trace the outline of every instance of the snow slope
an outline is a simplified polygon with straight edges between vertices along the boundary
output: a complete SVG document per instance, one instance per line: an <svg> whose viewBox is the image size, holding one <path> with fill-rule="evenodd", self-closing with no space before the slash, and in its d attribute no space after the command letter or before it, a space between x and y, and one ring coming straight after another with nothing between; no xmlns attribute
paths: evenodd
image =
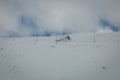
<svg viewBox="0 0 120 80"><path fill-rule="evenodd" d="M65 41L56 43L55 41L56 37L52 36L53 37L36 37L16 38L0 38L0 80L120 80L120 32L116 32L118 33L100 34L95 35L93 34L89 34L84 35L78 34L72 34L70 35L72 39L71 41ZM61 38L61 35L56 38Z"/></svg>

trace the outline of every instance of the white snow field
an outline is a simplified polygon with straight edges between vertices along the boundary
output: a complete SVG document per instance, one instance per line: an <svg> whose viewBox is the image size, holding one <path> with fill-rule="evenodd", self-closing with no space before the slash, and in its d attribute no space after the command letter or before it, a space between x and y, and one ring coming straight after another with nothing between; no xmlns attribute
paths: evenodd
<svg viewBox="0 0 120 80"><path fill-rule="evenodd" d="M70 41L62 41L57 43L55 42L56 38L55 36L49 37L33 37L11 38L0 38L0 80L120 80L120 32L114 32L116 33L100 34L95 34L97 35L91 34L87 34L83 35L79 34L74 34L68 35L73 39ZM60 39L60 36L56 37Z"/></svg>

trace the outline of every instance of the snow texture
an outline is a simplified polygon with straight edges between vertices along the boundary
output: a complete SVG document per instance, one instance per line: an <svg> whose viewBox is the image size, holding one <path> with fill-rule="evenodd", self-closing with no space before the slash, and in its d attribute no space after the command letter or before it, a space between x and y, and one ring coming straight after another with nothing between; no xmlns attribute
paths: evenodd
<svg viewBox="0 0 120 80"><path fill-rule="evenodd" d="M84 34L86 35L80 34L74 34L68 35L71 37L71 41L64 41L56 42L56 36L48 37L34 37L14 38L0 38L0 80L120 80L120 32L115 32L117 33L99 34ZM57 36L57 39L61 39L65 36Z"/></svg>

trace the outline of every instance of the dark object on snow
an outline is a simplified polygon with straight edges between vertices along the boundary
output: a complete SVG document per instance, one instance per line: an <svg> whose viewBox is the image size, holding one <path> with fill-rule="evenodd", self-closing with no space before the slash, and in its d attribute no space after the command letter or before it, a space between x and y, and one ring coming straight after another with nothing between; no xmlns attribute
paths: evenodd
<svg viewBox="0 0 120 80"><path fill-rule="evenodd" d="M58 40L55 41L58 42L65 40L63 39L60 39Z"/></svg>
<svg viewBox="0 0 120 80"><path fill-rule="evenodd" d="M65 36L67 37L63 37L57 40L57 39L56 37L56 42L59 42L64 41L62 42L66 41L70 41L71 40L70 36Z"/></svg>
<svg viewBox="0 0 120 80"><path fill-rule="evenodd" d="M2 51L4 48L1 48Z"/></svg>
<svg viewBox="0 0 120 80"><path fill-rule="evenodd" d="M102 66L102 69L106 69L106 66Z"/></svg>
<svg viewBox="0 0 120 80"><path fill-rule="evenodd" d="M66 40L71 40L70 36L66 36L65 39Z"/></svg>

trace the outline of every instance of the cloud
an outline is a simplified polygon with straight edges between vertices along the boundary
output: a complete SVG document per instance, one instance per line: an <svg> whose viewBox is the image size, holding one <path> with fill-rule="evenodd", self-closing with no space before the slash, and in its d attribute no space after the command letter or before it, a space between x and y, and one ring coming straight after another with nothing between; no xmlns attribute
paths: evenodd
<svg viewBox="0 0 120 80"><path fill-rule="evenodd" d="M119 32L120 28L120 15L119 17L120 11L119 9L120 5L119 6L120 1L118 0L90 0L92 1L86 0L42 0L0 0L0 35L3 36L9 36L8 32L9 33L14 33L21 36L48 36L58 34L64 34L76 32L82 32L80 33L89 32L101 32L101 30L104 32L109 31L114 32L112 31L118 30ZM109 22L108 26L106 23L107 28L104 26L105 20ZM104 19L102 23L101 19Z"/></svg>
<svg viewBox="0 0 120 80"><path fill-rule="evenodd" d="M100 25L104 28L108 28L115 32L116 32L120 31L120 27L118 26L116 26L112 23L111 23L108 21L104 19L101 19L100 21Z"/></svg>

